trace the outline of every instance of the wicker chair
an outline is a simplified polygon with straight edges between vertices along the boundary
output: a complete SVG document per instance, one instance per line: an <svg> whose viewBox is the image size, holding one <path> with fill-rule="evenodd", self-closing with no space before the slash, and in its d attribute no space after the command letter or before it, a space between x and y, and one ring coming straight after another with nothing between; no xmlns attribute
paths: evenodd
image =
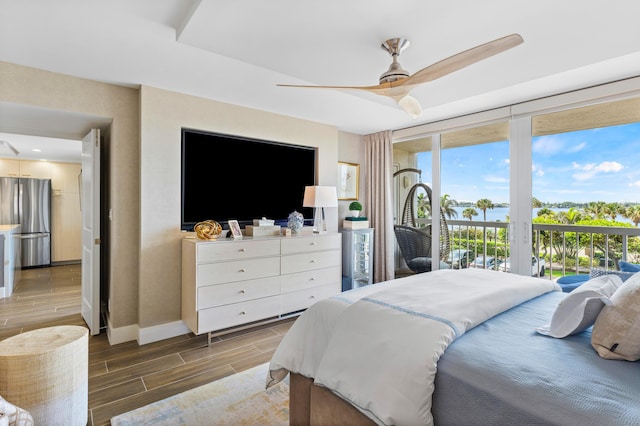
<svg viewBox="0 0 640 426"><path fill-rule="evenodd" d="M417 228L417 220L416 204L417 196L416 194L419 189L423 189L426 192L429 205L432 201L432 192L430 187L423 183L416 183L409 191L405 202L401 219L401 225L419 229L422 233L428 237L428 252L425 256L431 257L431 225L421 228ZM450 250L450 238L448 226L445 216L441 208L440 211L440 260L445 261L448 257ZM398 242L402 250L402 246L399 240ZM398 239L398 232L396 232L396 238ZM420 250L418 250L422 253L427 253ZM403 257L406 257L403 251Z"/></svg>
<svg viewBox="0 0 640 426"><path fill-rule="evenodd" d="M410 270L416 273L428 272L432 270L431 245L432 236L421 229L410 226L402 225L394 225L394 231L400 250L405 261Z"/></svg>

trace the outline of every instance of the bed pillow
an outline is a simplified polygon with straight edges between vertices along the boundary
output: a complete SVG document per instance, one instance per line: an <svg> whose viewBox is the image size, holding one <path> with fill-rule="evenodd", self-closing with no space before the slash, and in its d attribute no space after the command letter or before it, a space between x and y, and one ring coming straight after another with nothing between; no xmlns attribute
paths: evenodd
<svg viewBox="0 0 640 426"><path fill-rule="evenodd" d="M639 264L635 264L624 261L620 261L618 262L620 271L627 272L640 272L640 266Z"/></svg>
<svg viewBox="0 0 640 426"><path fill-rule="evenodd" d="M616 275L604 275L589 280L568 294L558 305L552 317L550 324L535 329L538 333L557 338L563 338L583 331L594 324L600 312L606 304L610 303L610 298L622 284L621 278Z"/></svg>
<svg viewBox="0 0 640 426"><path fill-rule="evenodd" d="M635 274L622 285L611 297L611 305L605 306L598 316L593 327L591 343L593 347L602 358L635 361L640 360L640 274Z"/></svg>

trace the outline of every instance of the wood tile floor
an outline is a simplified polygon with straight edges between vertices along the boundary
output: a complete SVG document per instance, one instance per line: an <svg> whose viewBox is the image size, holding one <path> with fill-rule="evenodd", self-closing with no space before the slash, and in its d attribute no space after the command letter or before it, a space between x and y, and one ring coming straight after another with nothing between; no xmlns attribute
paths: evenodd
<svg viewBox="0 0 640 426"><path fill-rule="evenodd" d="M295 319L288 319L265 326L261 326L215 338L211 346L207 346L206 335L185 334L169 339L140 346L134 341L111 346L105 332L89 338L89 418L88 425L109 425L111 417L269 361L278 344ZM80 264L24 270L12 296L0 300L0 340L29 330L56 325L85 325L80 314L81 293L80 284Z"/></svg>

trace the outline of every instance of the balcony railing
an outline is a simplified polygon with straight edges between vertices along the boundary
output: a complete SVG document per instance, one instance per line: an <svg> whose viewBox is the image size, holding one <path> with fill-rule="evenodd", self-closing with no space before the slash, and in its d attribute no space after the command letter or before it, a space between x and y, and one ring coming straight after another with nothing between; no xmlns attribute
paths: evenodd
<svg viewBox="0 0 640 426"><path fill-rule="evenodd" d="M532 224L532 255L545 259L545 275L552 279L556 278L560 275L569 275L589 272L593 268L617 269L617 260L640 261L640 228L628 227L586 226L565 224ZM447 220L450 236L451 249L460 249L470 251L473 255L468 262L482 255L496 258L498 265L506 260L510 253L509 222L491 222L460 220Z"/></svg>

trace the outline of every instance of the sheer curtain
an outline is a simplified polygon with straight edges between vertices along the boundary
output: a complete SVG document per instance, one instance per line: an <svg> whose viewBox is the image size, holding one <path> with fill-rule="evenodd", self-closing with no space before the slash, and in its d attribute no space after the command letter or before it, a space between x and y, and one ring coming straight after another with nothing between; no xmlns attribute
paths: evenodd
<svg viewBox="0 0 640 426"><path fill-rule="evenodd" d="M394 278L394 245L395 239L393 229L393 198L392 189L393 173L392 166L393 162L392 135L391 131L385 131L365 136L365 168L367 175L365 212L369 218L370 226L374 228L374 282L380 282Z"/></svg>

